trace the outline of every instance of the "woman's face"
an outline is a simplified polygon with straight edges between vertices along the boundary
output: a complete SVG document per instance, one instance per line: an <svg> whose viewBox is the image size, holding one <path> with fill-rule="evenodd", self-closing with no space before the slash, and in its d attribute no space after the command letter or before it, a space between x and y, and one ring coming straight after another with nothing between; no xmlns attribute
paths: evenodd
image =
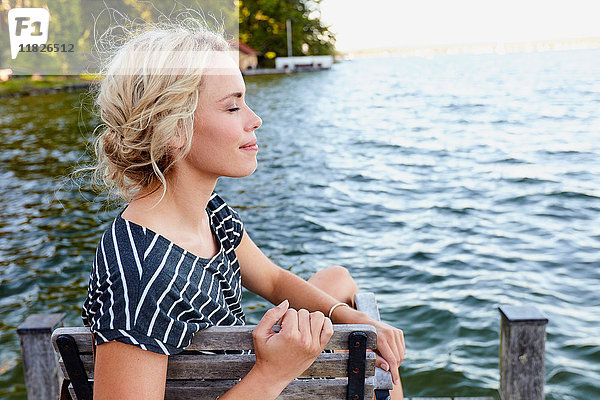
<svg viewBox="0 0 600 400"><path fill-rule="evenodd" d="M221 68L213 69L203 76L203 83L199 92L198 106L195 112L194 121L194 133L191 149L187 156L180 161L183 167L193 173L209 178L217 178L221 176L236 177L241 177L249 175L254 172L257 166L257 150L255 131L262 124L262 120L245 104L245 84L238 66L229 56L223 56L219 64Z"/></svg>

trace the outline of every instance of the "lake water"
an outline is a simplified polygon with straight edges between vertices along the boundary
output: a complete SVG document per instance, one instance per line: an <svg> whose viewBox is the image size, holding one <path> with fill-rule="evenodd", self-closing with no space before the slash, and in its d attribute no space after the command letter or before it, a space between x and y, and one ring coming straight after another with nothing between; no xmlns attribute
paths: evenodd
<svg viewBox="0 0 600 400"><path fill-rule="evenodd" d="M600 50L498 55L442 55L431 58L380 58L341 63L327 71L286 76L247 77L248 103L265 122L257 132L259 143L259 169L248 178L220 180L217 190L241 215L252 238L274 262L306 278L318 269L335 264L347 265L362 290L376 292L383 319L405 331L408 355L400 370L407 396L494 395L498 386L499 304L532 304L548 316L546 351L546 399L600 399L600 126ZM16 327L31 313L66 312L68 325L81 325L80 308L86 293L90 265L99 236L115 216L116 205L103 204L103 197L64 178L76 163L90 160L84 151L97 121L79 106L83 94L71 93L0 100L0 398L25 399L25 389ZM249 323L257 323L269 304L253 293L244 292L244 304Z"/></svg>

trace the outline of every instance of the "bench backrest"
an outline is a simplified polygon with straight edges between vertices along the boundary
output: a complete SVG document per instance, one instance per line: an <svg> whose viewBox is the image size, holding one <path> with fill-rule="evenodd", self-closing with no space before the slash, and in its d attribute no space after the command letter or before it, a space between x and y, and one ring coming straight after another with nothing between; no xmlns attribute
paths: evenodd
<svg viewBox="0 0 600 400"><path fill-rule="evenodd" d="M388 372L375 368L375 353L365 351L376 349L376 329L370 325L335 325L333 335L325 350L349 350L345 353L322 353L300 377L292 382L280 395L278 399L372 399L375 388L391 388L391 379ZM228 327L214 326L196 333L191 344L181 354L169 356L166 386L165 399L214 399L227 391L249 372L255 361L255 354L202 354L206 351L233 350L253 350L252 332L254 325ZM52 336L53 347L59 356L59 364L64 376L69 381L69 391L73 399L92 399L92 391L94 370L91 333L88 327L66 327L56 329ZM322 379L309 379L305 378L326 378Z"/></svg>

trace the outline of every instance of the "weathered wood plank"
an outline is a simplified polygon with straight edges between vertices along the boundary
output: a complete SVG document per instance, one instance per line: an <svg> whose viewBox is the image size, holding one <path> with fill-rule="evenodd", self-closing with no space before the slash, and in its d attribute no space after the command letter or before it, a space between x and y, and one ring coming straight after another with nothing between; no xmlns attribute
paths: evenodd
<svg viewBox="0 0 600 400"><path fill-rule="evenodd" d="M323 380L319 379L311 380L296 379L291 384L286 387L277 399L280 400L296 400L300 399L307 400L345 400L347 389L347 379L327 379ZM170 400L214 399L218 396L223 394L239 381L224 381L206 384L206 382L196 381L189 382L189 385L183 386L179 386L179 382L174 381L167 383L165 399ZM365 388L367 393L373 391L373 377L366 379Z"/></svg>
<svg viewBox="0 0 600 400"><path fill-rule="evenodd" d="M278 397L277 400L296 400L300 399L307 400L345 400L347 389L347 378L340 379L297 379L290 383ZM202 381L197 380L189 381L173 381L169 380L166 384L165 393L165 400L213 400L218 396L222 395L240 381L238 380ZM374 377L368 377L365 382L365 393L373 393L374 387L373 388ZM74 396L73 386L69 386L70 394Z"/></svg>
<svg viewBox="0 0 600 400"><path fill-rule="evenodd" d="M355 305L357 310L365 313L375 320L380 321L380 316L379 311L374 293L368 292L359 293L355 294ZM391 373L376 366L375 371L375 388L382 390L393 390L393 383Z"/></svg>
<svg viewBox="0 0 600 400"><path fill-rule="evenodd" d="M186 349L186 351L216 350L254 350L251 334L256 325L246 325L244 326L230 326L226 327L218 326L214 326L201 331L195 334L192 343ZM376 331L374 327L370 325L346 324L334 324L334 334L325 348L329 350L336 350L347 349L348 345L347 343L348 335L355 331L363 331L368 334L367 349L376 349ZM78 346L80 353L87 353L91 354L92 350L91 337L90 331L88 327L70 327L68 328L60 328L54 331L52 339L55 350L58 351L54 342L56 337L61 334L68 334L74 337Z"/></svg>
<svg viewBox="0 0 600 400"><path fill-rule="evenodd" d="M346 393L348 385L348 379L343 378L341 379L296 379L285 388L277 398L277 400L346 400ZM165 400L214 400L217 396L221 396L239 382L238 380L202 381L195 380L193 381L167 381L165 389ZM373 393L373 377L365 379L365 393ZM69 385L69 390L71 397L75 399L75 392L72 385ZM371 400L366 395L364 400Z"/></svg>
<svg viewBox="0 0 600 400"><path fill-rule="evenodd" d="M256 359L254 354L242 354L230 355L175 355L169 357L167 375L167 379L178 380L205 379L241 379L252 369ZM319 377L347 377L347 367L348 353L323 353L315 361L300 377L304 378ZM89 380L94 378L94 368L92 355L80 355ZM374 376L375 362L376 357L374 353L367 353L366 376ZM58 363L66 377L67 372L61 358Z"/></svg>

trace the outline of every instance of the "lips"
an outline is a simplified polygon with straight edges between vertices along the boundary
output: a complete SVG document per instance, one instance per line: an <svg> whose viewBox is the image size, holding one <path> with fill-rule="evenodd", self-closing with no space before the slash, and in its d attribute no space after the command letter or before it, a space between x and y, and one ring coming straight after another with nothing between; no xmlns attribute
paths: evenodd
<svg viewBox="0 0 600 400"><path fill-rule="evenodd" d="M247 143L240 147L241 149L248 148L252 148L256 147L257 141L257 139L253 139L253 140Z"/></svg>

